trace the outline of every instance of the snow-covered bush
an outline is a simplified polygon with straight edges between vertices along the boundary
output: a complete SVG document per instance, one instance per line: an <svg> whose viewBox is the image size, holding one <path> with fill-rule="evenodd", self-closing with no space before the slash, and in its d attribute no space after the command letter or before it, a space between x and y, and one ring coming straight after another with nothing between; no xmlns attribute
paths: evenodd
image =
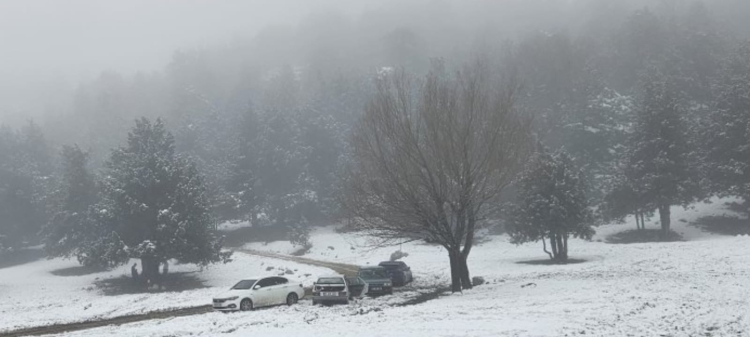
<svg viewBox="0 0 750 337"><path fill-rule="evenodd" d="M303 221L296 224L290 226L290 229L288 233L288 239L294 246L299 247L293 254L297 256L306 254L312 247L312 243L310 241L310 229L306 221Z"/></svg>

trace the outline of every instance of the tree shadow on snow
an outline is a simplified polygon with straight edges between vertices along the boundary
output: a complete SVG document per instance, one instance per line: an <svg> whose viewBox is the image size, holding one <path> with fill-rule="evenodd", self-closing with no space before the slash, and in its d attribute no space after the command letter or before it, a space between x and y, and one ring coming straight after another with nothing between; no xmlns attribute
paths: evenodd
<svg viewBox="0 0 750 337"><path fill-rule="evenodd" d="M578 264L588 262L588 260L580 259L572 259L570 258L565 261L558 261L550 259L529 260L525 261L520 261L516 262L517 264L538 265L559 265Z"/></svg>
<svg viewBox="0 0 750 337"><path fill-rule="evenodd" d="M12 267L25 264L39 260L45 257L45 252L41 249L20 249L12 252L8 252L0 253L0 269Z"/></svg>
<svg viewBox="0 0 750 337"><path fill-rule="evenodd" d="M184 273L173 273L162 276L161 287L153 286L149 288L143 284L134 281L131 277L125 276L114 278L99 280L94 283L98 289L102 291L105 296L114 296L126 294L161 293L168 292L179 292L196 289L207 288L203 280L196 276L194 272L186 272Z"/></svg>
<svg viewBox="0 0 750 337"><path fill-rule="evenodd" d="M101 272L106 271L106 270L98 268L83 266L73 266L75 267L63 268L51 271L50 273L57 276L67 277L74 276L81 276L88 275Z"/></svg>
<svg viewBox="0 0 750 337"><path fill-rule="evenodd" d="M729 235L733 236L740 235L750 235L750 220L733 217L723 216L707 216L699 219L694 223L691 224L698 227L706 232L723 235Z"/></svg>
<svg viewBox="0 0 750 337"><path fill-rule="evenodd" d="M669 236L665 241L660 238L661 229L635 229L633 230L629 230L611 235L606 238L606 243L619 244L646 243L661 242L677 242L684 241L681 235L673 231L671 231Z"/></svg>

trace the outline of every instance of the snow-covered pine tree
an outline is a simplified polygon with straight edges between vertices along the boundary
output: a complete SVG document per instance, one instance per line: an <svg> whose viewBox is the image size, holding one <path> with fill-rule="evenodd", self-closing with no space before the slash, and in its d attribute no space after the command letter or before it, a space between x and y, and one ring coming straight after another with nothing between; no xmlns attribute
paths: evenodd
<svg viewBox="0 0 750 337"><path fill-rule="evenodd" d="M113 151L105 166L102 199L94 208L92 215L97 228L79 257L83 260L111 266L126 262L128 257L141 259L144 277L151 280L159 273L158 269L160 264L170 259L176 259L181 262L202 265L228 260L231 252L222 252L222 239L212 232L209 206L202 178L195 166L190 160L175 154L173 136L166 130L162 120L153 123L143 118L136 121L136 127L129 133L127 145Z"/></svg>
<svg viewBox="0 0 750 337"><path fill-rule="evenodd" d="M61 169L58 188L55 193L56 204L54 208L54 212L50 221L45 227L43 231L46 252L48 256L59 257L67 257L76 256L79 248L87 238L92 225L88 217L89 207L96 202L96 182L93 174L88 171L89 154L76 146L64 146L61 152Z"/></svg>
<svg viewBox="0 0 750 337"><path fill-rule="evenodd" d="M537 155L529 171L524 174L520 181L519 187L518 202L513 209L509 229L512 242L518 244L529 242L542 241L544 250L552 260L563 262L568 259L568 238L572 236L578 238L590 239L594 232L592 227L593 217L585 195L585 184L581 172L574 164L568 154L562 150L552 153L542 150ZM546 247L549 239L550 251Z"/></svg>
<svg viewBox="0 0 750 337"><path fill-rule="evenodd" d="M48 144L42 130L32 121L19 130L15 130L4 126L0 127L0 242L4 249L15 249L31 244L37 244L37 234L48 218L49 195L53 187L52 162Z"/></svg>
<svg viewBox="0 0 750 337"><path fill-rule="evenodd" d="M670 232L670 206L675 205L685 205L696 198L698 191L698 185L689 163L690 151L686 124L683 120L683 108L680 103L679 94L667 76L663 74L656 68L652 68L645 79L643 97L637 113L636 125L629 141L628 156L625 169L625 175L635 189L647 209L658 209L660 217L662 240L667 239Z"/></svg>
<svg viewBox="0 0 750 337"><path fill-rule="evenodd" d="M702 134L706 151L705 170L712 189L714 193L741 196L746 202L750 200L750 43L744 43L725 61L719 77L714 86L715 94L715 102L707 123L703 129Z"/></svg>

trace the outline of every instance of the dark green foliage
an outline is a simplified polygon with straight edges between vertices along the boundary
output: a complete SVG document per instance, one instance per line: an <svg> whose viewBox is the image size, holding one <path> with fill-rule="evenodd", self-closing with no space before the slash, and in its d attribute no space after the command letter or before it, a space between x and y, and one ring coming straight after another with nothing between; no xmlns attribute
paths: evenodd
<svg viewBox="0 0 750 337"><path fill-rule="evenodd" d="M643 98L638 111L637 121L629 143L628 156L625 168L625 176L636 193L642 209L658 209L663 233L666 239L670 231L670 205L685 205L695 199L699 194L697 171L690 165L691 155L690 149L691 140L687 132L687 124L684 120L684 107L681 103L679 93L669 78L657 69L652 69L651 74L645 80Z"/></svg>
<svg viewBox="0 0 750 337"><path fill-rule="evenodd" d="M535 159L529 171L525 173L520 181L519 188L518 201L512 212L512 216L508 230L513 242L517 244L528 242L543 241L544 249L552 259L565 261L568 257L568 240L570 236L578 238L590 239L594 232L592 227L593 217L585 195L585 184L580 171L573 163L570 157L563 151L559 151L552 154L545 152L539 153ZM551 252L547 251L546 240L549 240Z"/></svg>
<svg viewBox="0 0 750 337"><path fill-rule="evenodd" d="M205 187L201 176L191 161L175 154L173 138L159 119L154 124L145 118L137 121L134 129L129 133L127 145L115 150L106 164L103 176L101 200L90 210L91 234L78 249L78 258L83 264L110 267L127 262L127 258L140 258L143 262L143 273L149 276L157 275L159 264L173 258L181 262L203 265L227 260L231 253L221 252L222 240L211 228L211 221Z"/></svg>
<svg viewBox="0 0 750 337"><path fill-rule="evenodd" d="M61 173L59 185L56 194L57 204L51 220L44 229L45 250L49 256L59 256L66 257L77 256L80 249L90 235L93 226L89 218L89 209L97 200L95 177L88 170L89 155L77 146L64 146L61 155Z"/></svg>
<svg viewBox="0 0 750 337"><path fill-rule="evenodd" d="M0 127L0 250L20 248L37 242L37 235L43 224L47 222L48 212L54 181L52 173L52 161L48 144L40 128L30 121L25 127L18 131L5 127Z"/></svg>
<svg viewBox="0 0 750 337"><path fill-rule="evenodd" d="M746 200L750 200L750 43L746 43L741 46L725 61L720 75L714 87L715 95L715 102L707 123L703 127L702 134L706 151L705 172L711 184L710 188L714 193L740 196Z"/></svg>

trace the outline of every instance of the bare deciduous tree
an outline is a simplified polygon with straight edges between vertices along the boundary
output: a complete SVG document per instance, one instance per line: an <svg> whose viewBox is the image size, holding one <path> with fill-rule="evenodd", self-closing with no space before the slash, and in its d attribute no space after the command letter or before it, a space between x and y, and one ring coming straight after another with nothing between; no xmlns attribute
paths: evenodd
<svg viewBox="0 0 750 337"><path fill-rule="evenodd" d="M530 120L518 116L513 109L516 89L514 80L503 83L487 62L478 61L464 67L453 76L447 75L442 64L436 64L424 80L418 83L400 70L379 79L376 92L366 107L364 114L355 128L352 141L353 161L345 181L345 191L342 202L354 220L354 226L385 244L411 239L438 243L449 252L453 292L472 287L467 261L473 245L477 223L497 209L497 197L513 180L524 164L532 146Z"/></svg>

